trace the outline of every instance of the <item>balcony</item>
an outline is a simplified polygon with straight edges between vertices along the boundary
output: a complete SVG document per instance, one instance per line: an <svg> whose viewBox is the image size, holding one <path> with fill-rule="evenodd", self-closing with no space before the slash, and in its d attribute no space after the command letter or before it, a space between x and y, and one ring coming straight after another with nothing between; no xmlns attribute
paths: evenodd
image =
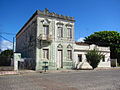
<svg viewBox="0 0 120 90"><path fill-rule="evenodd" d="M52 41L52 35L48 35L40 34L38 37L39 40L48 41Z"/></svg>

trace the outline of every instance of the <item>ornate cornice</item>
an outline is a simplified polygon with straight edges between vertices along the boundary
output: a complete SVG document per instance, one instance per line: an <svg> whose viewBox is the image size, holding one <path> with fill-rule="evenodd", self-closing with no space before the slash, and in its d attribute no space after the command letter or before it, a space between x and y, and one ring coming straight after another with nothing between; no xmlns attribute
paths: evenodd
<svg viewBox="0 0 120 90"><path fill-rule="evenodd" d="M73 22L75 21L74 18L74 17L67 16L61 15L58 14L53 12L48 12L50 11L46 8L44 11L38 10L37 11L38 15L41 15L50 17L62 19L70 21L74 21Z"/></svg>

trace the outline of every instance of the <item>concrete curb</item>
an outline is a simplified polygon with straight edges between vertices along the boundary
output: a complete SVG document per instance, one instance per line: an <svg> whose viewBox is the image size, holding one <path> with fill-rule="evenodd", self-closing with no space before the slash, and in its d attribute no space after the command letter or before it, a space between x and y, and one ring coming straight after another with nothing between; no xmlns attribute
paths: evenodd
<svg viewBox="0 0 120 90"><path fill-rule="evenodd" d="M0 76L3 75L13 75L22 74L35 73L46 73L44 74L49 73L56 73L69 72L74 72L87 71L93 71L106 70L116 70L120 69L120 67L113 67L109 68L97 68L93 70L47 70L46 72L42 71L26 70L14 71L0 71Z"/></svg>
<svg viewBox="0 0 120 90"><path fill-rule="evenodd" d="M110 67L108 68L97 68L93 70L113 70L120 69L120 67Z"/></svg>
<svg viewBox="0 0 120 90"><path fill-rule="evenodd" d="M14 75L15 73L15 75L20 73L16 72L18 71L0 71L0 76L3 75Z"/></svg>

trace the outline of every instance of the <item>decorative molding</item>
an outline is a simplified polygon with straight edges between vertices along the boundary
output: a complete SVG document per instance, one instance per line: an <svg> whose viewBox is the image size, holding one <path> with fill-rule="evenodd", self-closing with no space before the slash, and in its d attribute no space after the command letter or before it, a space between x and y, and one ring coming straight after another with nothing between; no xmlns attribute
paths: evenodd
<svg viewBox="0 0 120 90"><path fill-rule="evenodd" d="M60 44L56 47L58 48L62 48L64 47Z"/></svg>
<svg viewBox="0 0 120 90"><path fill-rule="evenodd" d="M45 13L43 14L48 14L49 12L48 8L45 8L43 12Z"/></svg>
<svg viewBox="0 0 120 90"><path fill-rule="evenodd" d="M45 19L41 21L43 24L44 25L49 25L50 23L51 22L47 19Z"/></svg>
<svg viewBox="0 0 120 90"><path fill-rule="evenodd" d="M70 43L67 47L67 48L72 49L72 45L71 47Z"/></svg>
<svg viewBox="0 0 120 90"><path fill-rule="evenodd" d="M59 25L63 25L61 26L65 25L61 22L58 22L55 24Z"/></svg>
<svg viewBox="0 0 120 90"><path fill-rule="evenodd" d="M68 27L72 27L73 25L69 23L67 23L66 26Z"/></svg>

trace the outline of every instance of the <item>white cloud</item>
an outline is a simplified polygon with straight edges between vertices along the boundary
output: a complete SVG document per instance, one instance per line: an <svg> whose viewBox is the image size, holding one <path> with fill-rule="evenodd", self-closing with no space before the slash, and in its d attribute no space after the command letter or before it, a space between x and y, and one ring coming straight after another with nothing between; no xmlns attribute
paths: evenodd
<svg viewBox="0 0 120 90"><path fill-rule="evenodd" d="M2 40L1 42L0 40L0 49L3 51L8 49L12 49L13 47L13 43L6 40Z"/></svg>
<svg viewBox="0 0 120 90"><path fill-rule="evenodd" d="M76 41L80 42L84 42L84 39L86 38L81 37Z"/></svg>

